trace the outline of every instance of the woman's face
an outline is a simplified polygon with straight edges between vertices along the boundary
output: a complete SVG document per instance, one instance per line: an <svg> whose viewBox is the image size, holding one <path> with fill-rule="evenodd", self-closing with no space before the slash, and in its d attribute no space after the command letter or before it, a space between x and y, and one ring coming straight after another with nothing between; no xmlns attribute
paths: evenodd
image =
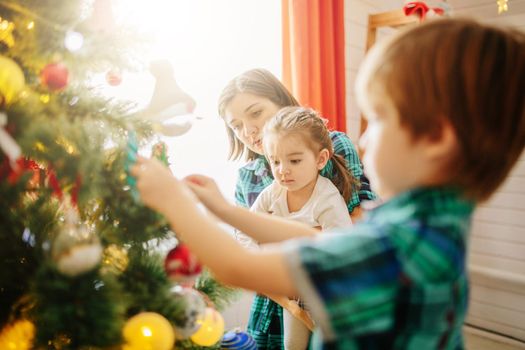
<svg viewBox="0 0 525 350"><path fill-rule="evenodd" d="M225 114L224 118L227 124L232 130L237 138L247 147L252 151L263 156L262 137L262 131L265 123L273 117L278 112L281 107L277 105L267 98L248 93L238 93L227 106L225 110Z"/></svg>

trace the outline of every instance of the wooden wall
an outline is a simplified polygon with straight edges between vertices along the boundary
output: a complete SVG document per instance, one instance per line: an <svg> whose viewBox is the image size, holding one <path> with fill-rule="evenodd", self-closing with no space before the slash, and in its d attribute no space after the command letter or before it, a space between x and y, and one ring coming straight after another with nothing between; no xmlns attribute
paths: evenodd
<svg viewBox="0 0 525 350"><path fill-rule="evenodd" d="M469 254L469 267L471 271L471 299L468 323L474 327L493 333L501 334L510 339L515 339L519 342L525 342L525 154L518 163L505 183L490 201L480 206L476 211L471 234ZM347 0L345 12L346 30L347 90L347 116L348 134L354 142L358 142L360 122L360 112L355 102L354 91L354 83L357 70L364 56L368 14L397 9L403 5L403 1L381 1ZM514 26L525 31L525 0L508 0L509 11L498 16L496 0L448 0L453 10L453 16L472 17L488 23Z"/></svg>

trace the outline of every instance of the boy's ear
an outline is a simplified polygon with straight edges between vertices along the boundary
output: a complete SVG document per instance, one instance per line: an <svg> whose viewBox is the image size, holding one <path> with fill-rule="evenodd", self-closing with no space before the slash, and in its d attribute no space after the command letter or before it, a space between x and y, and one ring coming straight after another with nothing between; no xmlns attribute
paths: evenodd
<svg viewBox="0 0 525 350"><path fill-rule="evenodd" d="M425 152L430 160L446 160L450 159L451 155L455 153L458 147L458 142L456 133L450 122L445 119L441 123L441 129L439 135L427 138L426 143L427 143Z"/></svg>
<svg viewBox="0 0 525 350"><path fill-rule="evenodd" d="M330 158L330 152L325 148L323 148L319 153L318 157L317 166L318 170L320 170L324 168Z"/></svg>

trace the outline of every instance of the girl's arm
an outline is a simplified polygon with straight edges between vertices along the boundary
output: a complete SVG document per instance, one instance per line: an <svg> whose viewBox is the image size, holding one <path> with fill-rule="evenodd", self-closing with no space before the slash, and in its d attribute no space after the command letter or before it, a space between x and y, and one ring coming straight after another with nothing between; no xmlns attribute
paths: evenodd
<svg viewBox="0 0 525 350"><path fill-rule="evenodd" d="M319 233L315 228L309 227L301 223L263 213L258 213L250 211L246 208L238 207L228 204L221 211L219 216L223 221L245 233L261 244L279 242L285 241L291 239L303 237L309 237Z"/></svg>
<svg viewBox="0 0 525 350"><path fill-rule="evenodd" d="M223 221L234 227L253 238L259 243L263 244L283 241L294 238L309 236L314 236L318 231L301 223L262 213L254 212L242 207L232 205L223 197L214 180L208 177L200 175L190 175L185 180L188 185L208 209Z"/></svg>
<svg viewBox="0 0 525 350"><path fill-rule="evenodd" d="M132 174L137 177L137 187L145 204L165 215L178 238L185 242L202 263L209 267L216 277L227 284L244 288L267 294L290 295L296 295L297 291L291 280L290 273L286 265L284 254L279 245L260 251L250 251L241 246L213 220L197 206L197 199L194 194L184 183L173 177L167 168L157 161L140 158L132 169ZM250 224L244 223L251 228L260 225L266 228L268 232L281 232L285 235L290 231L306 235L315 234L315 230L292 222L278 220L249 212L245 208L239 221L247 220L245 214L251 215L253 219ZM235 216L235 206L229 205L229 209L225 210L227 216Z"/></svg>

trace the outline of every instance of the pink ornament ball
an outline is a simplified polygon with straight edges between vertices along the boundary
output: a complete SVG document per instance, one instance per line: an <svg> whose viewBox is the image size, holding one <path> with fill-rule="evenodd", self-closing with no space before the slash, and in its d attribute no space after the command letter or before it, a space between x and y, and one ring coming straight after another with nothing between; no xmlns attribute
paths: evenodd
<svg viewBox="0 0 525 350"><path fill-rule="evenodd" d="M46 65L41 72L40 77L42 84L52 91L59 91L65 88L68 84L69 76L69 72L67 68L64 64L60 63L51 63Z"/></svg>
<svg viewBox="0 0 525 350"><path fill-rule="evenodd" d="M105 77L107 82L110 86L117 86L121 84L122 82L122 75L120 71L118 70L111 70L107 72Z"/></svg>

